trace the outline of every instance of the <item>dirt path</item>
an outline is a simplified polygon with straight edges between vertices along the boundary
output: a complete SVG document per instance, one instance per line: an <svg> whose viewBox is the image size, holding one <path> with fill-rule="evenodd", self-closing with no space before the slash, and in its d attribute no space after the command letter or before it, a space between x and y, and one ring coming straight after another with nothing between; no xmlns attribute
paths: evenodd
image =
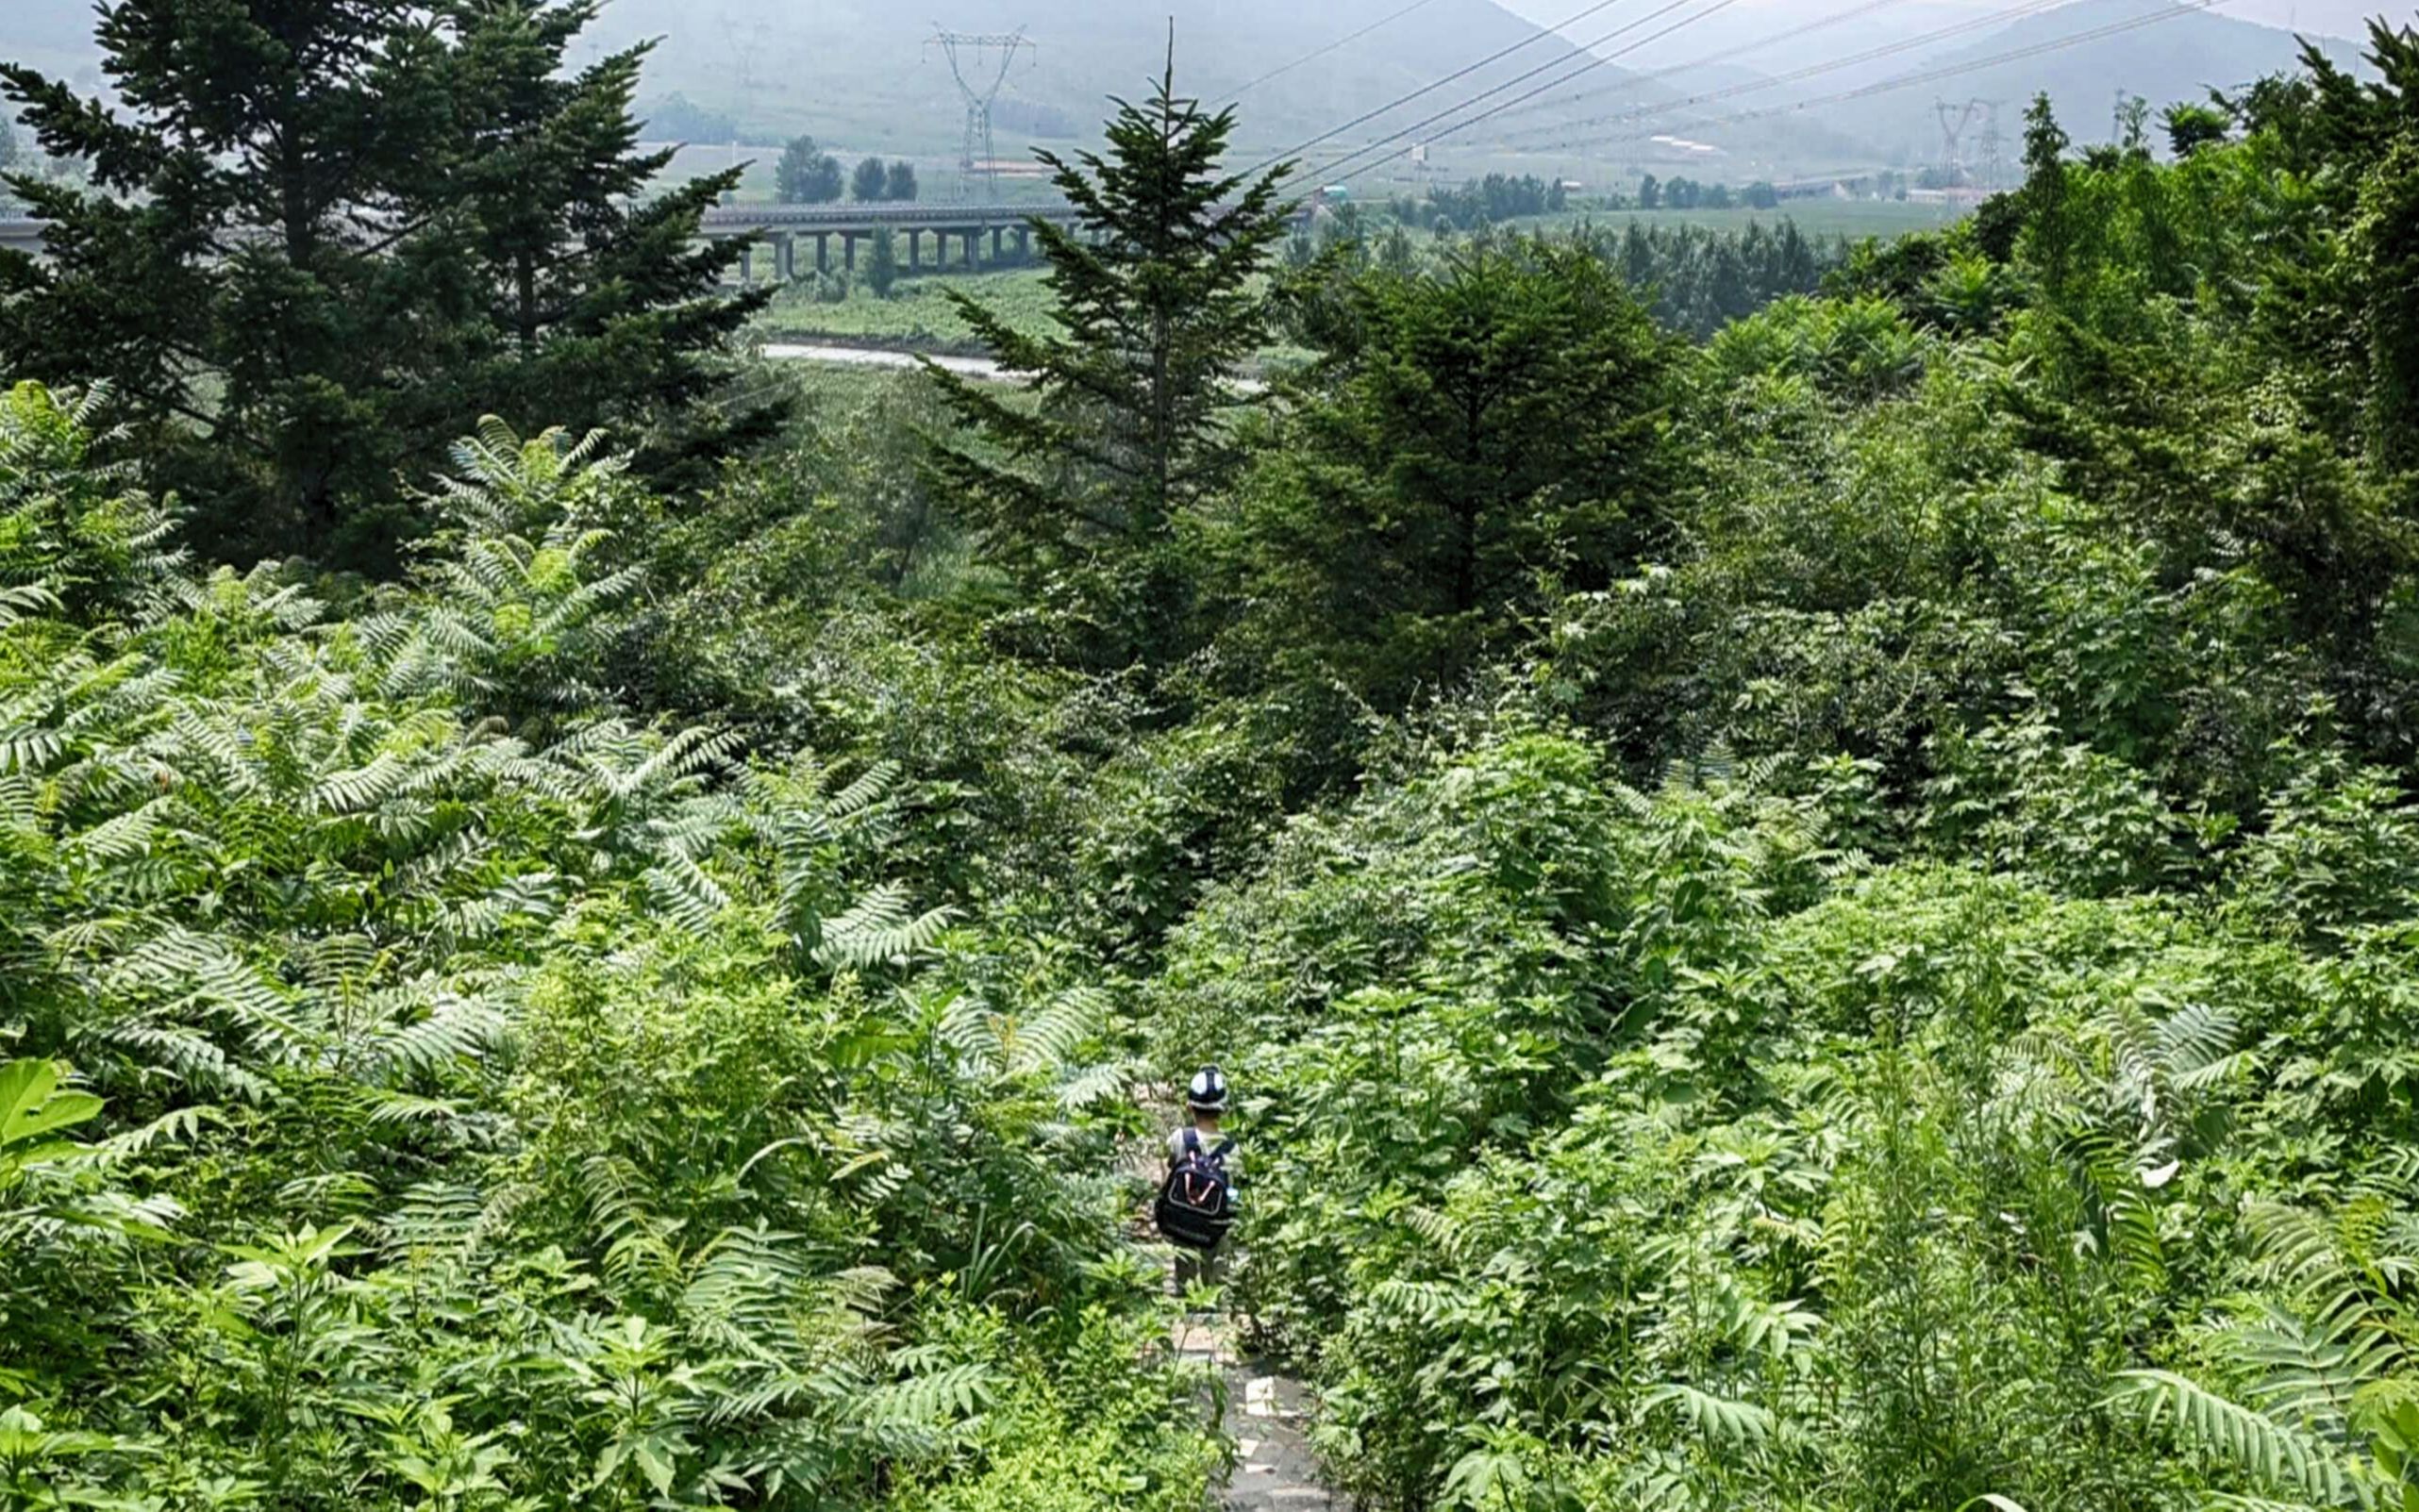
<svg viewBox="0 0 2419 1512"><path fill-rule="evenodd" d="M1229 1512L1328 1512L1342 1504L1318 1480L1316 1463L1304 1434L1306 1393L1301 1384L1238 1355L1221 1323L1178 1323L1174 1337L1177 1354L1186 1361L1217 1368L1226 1382L1226 1430L1236 1439L1239 1458L1218 1503Z"/></svg>
<svg viewBox="0 0 2419 1512"><path fill-rule="evenodd" d="M1216 1370L1224 1380L1225 1421L1219 1425L1237 1441L1237 1462L1217 1504L1227 1512L1339 1512L1347 1505L1319 1482L1316 1461L1306 1437L1308 1393L1304 1385L1243 1356L1236 1346L1234 1330L1223 1319L1196 1319L1176 1322L1170 1339L1180 1361ZM1129 1142L1120 1153L1120 1165L1143 1188L1155 1187L1166 1162L1164 1147L1156 1136ZM1178 1088L1151 1086L1138 1089L1138 1100L1149 1115L1145 1126L1157 1130L1174 1126ZM1137 1210L1135 1236L1143 1243L1157 1243L1146 1211Z"/></svg>

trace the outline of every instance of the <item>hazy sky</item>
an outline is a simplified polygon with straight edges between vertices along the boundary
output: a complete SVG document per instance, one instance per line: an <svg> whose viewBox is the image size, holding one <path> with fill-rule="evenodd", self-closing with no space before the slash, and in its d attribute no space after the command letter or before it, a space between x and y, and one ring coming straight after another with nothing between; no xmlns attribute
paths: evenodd
<svg viewBox="0 0 2419 1512"><path fill-rule="evenodd" d="M1734 0L1725 9L1634 54L1635 60L1651 65L1675 62L1746 41L1760 28L1777 29L1849 8L1856 0ZM2215 12L2247 22L2353 38L2365 36L2364 18L2384 9L2406 23L2411 19L2411 0L2398 0L2390 8L2379 0L2219 0ZM1942 25L1936 14L1942 10L1984 11L2008 8L2015 0L1905 0L1898 4L1804 41L1803 48L1821 48L1824 58ZM1497 0L1507 8L1541 25L1553 25L1585 9L1590 0ZM1818 58L1792 55L1786 46L1741 56L1737 63L1768 72ZM1616 8L1574 25L1567 34L1581 42L1610 31L1621 24L1625 8ZM1634 41L1634 33L1613 46ZM2147 36L2143 45L2156 45Z"/></svg>

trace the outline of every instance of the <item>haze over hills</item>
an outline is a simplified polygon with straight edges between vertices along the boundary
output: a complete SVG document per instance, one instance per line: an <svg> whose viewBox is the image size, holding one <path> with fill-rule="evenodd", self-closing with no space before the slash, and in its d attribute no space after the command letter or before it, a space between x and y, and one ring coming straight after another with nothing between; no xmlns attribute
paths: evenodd
<svg viewBox="0 0 2419 1512"><path fill-rule="evenodd" d="M2226 12L2239 20L2279 29L2342 37L2364 36L2366 19L2380 12L2379 0L2228 0ZM1744 41L1760 32L1775 31L1843 8L1839 0L1739 0L1689 34L1702 44L1718 38ZM1958 15L2000 8L2006 0L1922 0L1888 8L1889 24L1909 33L1922 31ZM1543 26L1551 26L1580 8L1578 0L1503 0L1506 8ZM1652 66L1680 57L1678 38L1669 43L1640 50L1641 62ZM2400 12L2406 21L2410 14L2407 4Z"/></svg>
<svg viewBox="0 0 2419 1512"><path fill-rule="evenodd" d="M1936 86L1824 108L1827 123L1873 141L1884 154L1929 160L1942 155L1941 133L1927 112L1932 98L2001 100L2001 125L2012 160L2023 105L2036 92L2047 91L2064 127L2078 141L2109 139L2118 94L2141 95L2156 111L2169 103L2204 100L2211 90L2237 91L2260 77L2295 67L2301 43L2293 33L2234 18L2232 6L2174 15L2087 42L2061 44L2084 32L2176 8L2173 0L2076 0L1910 65L1923 68L1954 67L2034 48L2039 52L1943 78ZM2366 72L2358 44L2341 38L2312 36L2307 39L2340 66Z"/></svg>
<svg viewBox="0 0 2419 1512"><path fill-rule="evenodd" d="M716 105L754 130L782 133L802 129L898 150L955 150L960 138L959 98L943 55L926 42L937 24L969 33L1005 33L1022 26L1035 45L1008 70L1001 147L1054 137L1091 137L1109 94L1137 95L1165 66L1172 13L1178 89L1214 101L1400 8L1401 0L1337 0L1311 8L1288 0L1176 0L1144 7L1128 0L952 0L937 12L854 0L618 0L595 32L603 45L661 35L651 75L656 87ZM1243 137L1248 145L1274 150L1293 144L1538 32L1490 0L1436 0L1416 24L1387 27L1249 90ZM1550 37L1461 82L1479 89L1573 49Z"/></svg>
<svg viewBox="0 0 2419 1512"><path fill-rule="evenodd" d="M1434 139L1426 174L1453 178L1499 167L1616 183L1643 169L1741 181L1866 166L1930 164L1944 155L1932 100L2000 99L2003 151L2010 159L2022 100L2045 89L2078 140L2103 137L2120 89L2161 106L2294 65L2294 36L2229 13L2269 14L2294 0L2244 0L2067 46L2079 32L2174 6L2174 0L2079 0L1998 26L2016 0L1741 0L1673 20L1649 18L1638 0L1586 14L1591 0L1428 0L1404 14L1405 0L944 0L939 14L866 0L614 0L582 45L586 55L659 38L644 93L654 103L679 96L759 145L810 131L833 150L954 160L960 143L961 101L944 55L927 42L937 25L977 34L1023 29L1033 43L1007 69L994 137L1002 158L1091 140L1109 94L1141 92L1166 60L1172 11L1179 89L1216 102L1242 91L1240 146L1252 156L1291 148L1518 43L1519 51L1343 133L1307 155L1304 177L1319 181L1370 164L1346 153L1477 96L1495 106L1558 78L1568 82L1496 119L1456 132L1460 114L1408 133L1383 152ZM94 83L90 0L6 0L0 52ZM2033 55L1864 98L1788 109L1794 103L2031 47ZM1829 63L1961 24L1958 36L1836 70ZM1673 34L1577 75L1587 42L1626 49L1668 27ZM1368 176L1380 192L1417 183L1421 171L1403 158ZM1759 78L1812 67L1818 76L1760 90ZM1843 14L1840 24L1776 42L1775 34ZM964 58L970 72L999 67L997 52ZM2339 61L2356 61L2356 44L2327 42ZM1541 33L1538 20L1571 24L1559 35Z"/></svg>

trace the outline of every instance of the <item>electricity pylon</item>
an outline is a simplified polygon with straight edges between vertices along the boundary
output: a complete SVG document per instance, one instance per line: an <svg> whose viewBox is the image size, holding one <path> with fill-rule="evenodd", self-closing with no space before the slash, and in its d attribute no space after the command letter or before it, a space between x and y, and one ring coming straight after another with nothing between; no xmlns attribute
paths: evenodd
<svg viewBox="0 0 2419 1512"><path fill-rule="evenodd" d="M959 198L969 198L977 169L984 174L986 192L995 199L996 164L992 120L993 105L1020 52L1037 45L1025 36L1024 26L1009 34L969 34L951 31L936 23L936 32L926 44L943 49L963 98L965 117L960 161ZM989 68L992 54L999 55L996 70Z"/></svg>
<svg viewBox="0 0 2419 1512"><path fill-rule="evenodd" d="M2003 188L2003 139L2000 124L2000 110L2009 103L2002 100L1977 100L1975 104L1984 112L1984 125L1980 140L1980 146L1984 162L1981 188L1987 192L1995 193Z"/></svg>
<svg viewBox="0 0 2419 1512"><path fill-rule="evenodd" d="M1961 153L1962 137L1978 112L1980 102L1971 100L1959 104L1944 100L1935 100L1935 111L1944 134L1946 150L1945 168L1951 184L1963 184L1964 169Z"/></svg>

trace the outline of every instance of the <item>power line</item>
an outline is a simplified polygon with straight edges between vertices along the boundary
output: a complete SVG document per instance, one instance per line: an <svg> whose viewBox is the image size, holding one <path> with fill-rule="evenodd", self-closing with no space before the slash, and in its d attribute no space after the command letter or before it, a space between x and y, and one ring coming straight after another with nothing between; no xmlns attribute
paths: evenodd
<svg viewBox="0 0 2419 1512"><path fill-rule="evenodd" d="M1708 66L1817 32L1896 4L1905 0L1867 0L1847 9L1775 33L1760 36L1688 61L1633 73L1620 82L1552 104L1575 105L1628 91L1641 84ZM1513 114L1526 114L1550 108L1543 103L1526 111L1507 112Z"/></svg>
<svg viewBox="0 0 2419 1512"><path fill-rule="evenodd" d="M1921 48L1972 30L1999 25L2065 5L2069 0L2021 0L2018 4L1826 62L1716 89L1676 102L1640 106L1629 110L1593 118L1518 128L1497 139L1507 144L1514 144L1523 137L1583 126L1619 123L1662 110L1735 97Z"/></svg>
<svg viewBox="0 0 2419 1512"><path fill-rule="evenodd" d="M1620 0L1597 0L1592 5L1552 27L1533 33L1520 41L1327 131L1270 157L1244 172L1246 179L1388 112L1493 64L1610 8Z"/></svg>
<svg viewBox="0 0 2419 1512"><path fill-rule="evenodd" d="M936 32L926 44L942 48L963 100L964 119L959 191L961 199L970 195L976 173L984 174L989 197L996 199L997 163L993 126L993 108L1021 51L1038 48L1021 27L1009 34L970 34L955 32L936 25ZM999 65L987 80L982 76L990 54L999 53ZM972 78L959 50L973 54Z"/></svg>
<svg viewBox="0 0 2419 1512"><path fill-rule="evenodd" d="M1397 11L1249 81L1234 91L1221 102L1221 106L1233 104L1244 94L1263 84L1340 49L1431 4L1435 0L1414 0Z"/></svg>
<svg viewBox="0 0 2419 1512"><path fill-rule="evenodd" d="M1705 9L1611 54L1598 55L1593 49L1695 0L1667 0L1666 4L1586 44L1582 51L1586 59L1578 68L1497 108L1503 110L1542 91L1560 87L1643 45L1733 4L1737 0L1716 0ZM1321 177L1330 176L1335 169L1411 133L1416 132L1550 70L1569 65L1571 58L1558 58L1549 63L1528 71L1334 159L1317 170ZM1467 122L1435 134L1440 137L1452 134Z"/></svg>
<svg viewBox="0 0 2419 1512"><path fill-rule="evenodd" d="M1928 83L2008 62L2016 61L2184 15L2215 8L2227 0L2187 0L2177 5L2060 38L1960 63L1923 70L1824 96L1680 124L1693 131L1785 114ZM1582 138L1553 143L1536 150L1550 151L1640 140L1652 133L1641 132L1627 135ZM1654 115L1699 102L1692 100L1632 114Z"/></svg>
<svg viewBox="0 0 2419 1512"><path fill-rule="evenodd" d="M1491 118L1661 38L1667 36L1733 4L1736 0L1716 0L1711 6L1612 53L1593 58L1588 64L1559 79L1553 79L1488 110L1443 128L1431 141L1457 133ZM1348 183L1412 151L1408 145L1340 177L1339 183ZM1674 7L1666 6L1652 15L1659 15Z"/></svg>

